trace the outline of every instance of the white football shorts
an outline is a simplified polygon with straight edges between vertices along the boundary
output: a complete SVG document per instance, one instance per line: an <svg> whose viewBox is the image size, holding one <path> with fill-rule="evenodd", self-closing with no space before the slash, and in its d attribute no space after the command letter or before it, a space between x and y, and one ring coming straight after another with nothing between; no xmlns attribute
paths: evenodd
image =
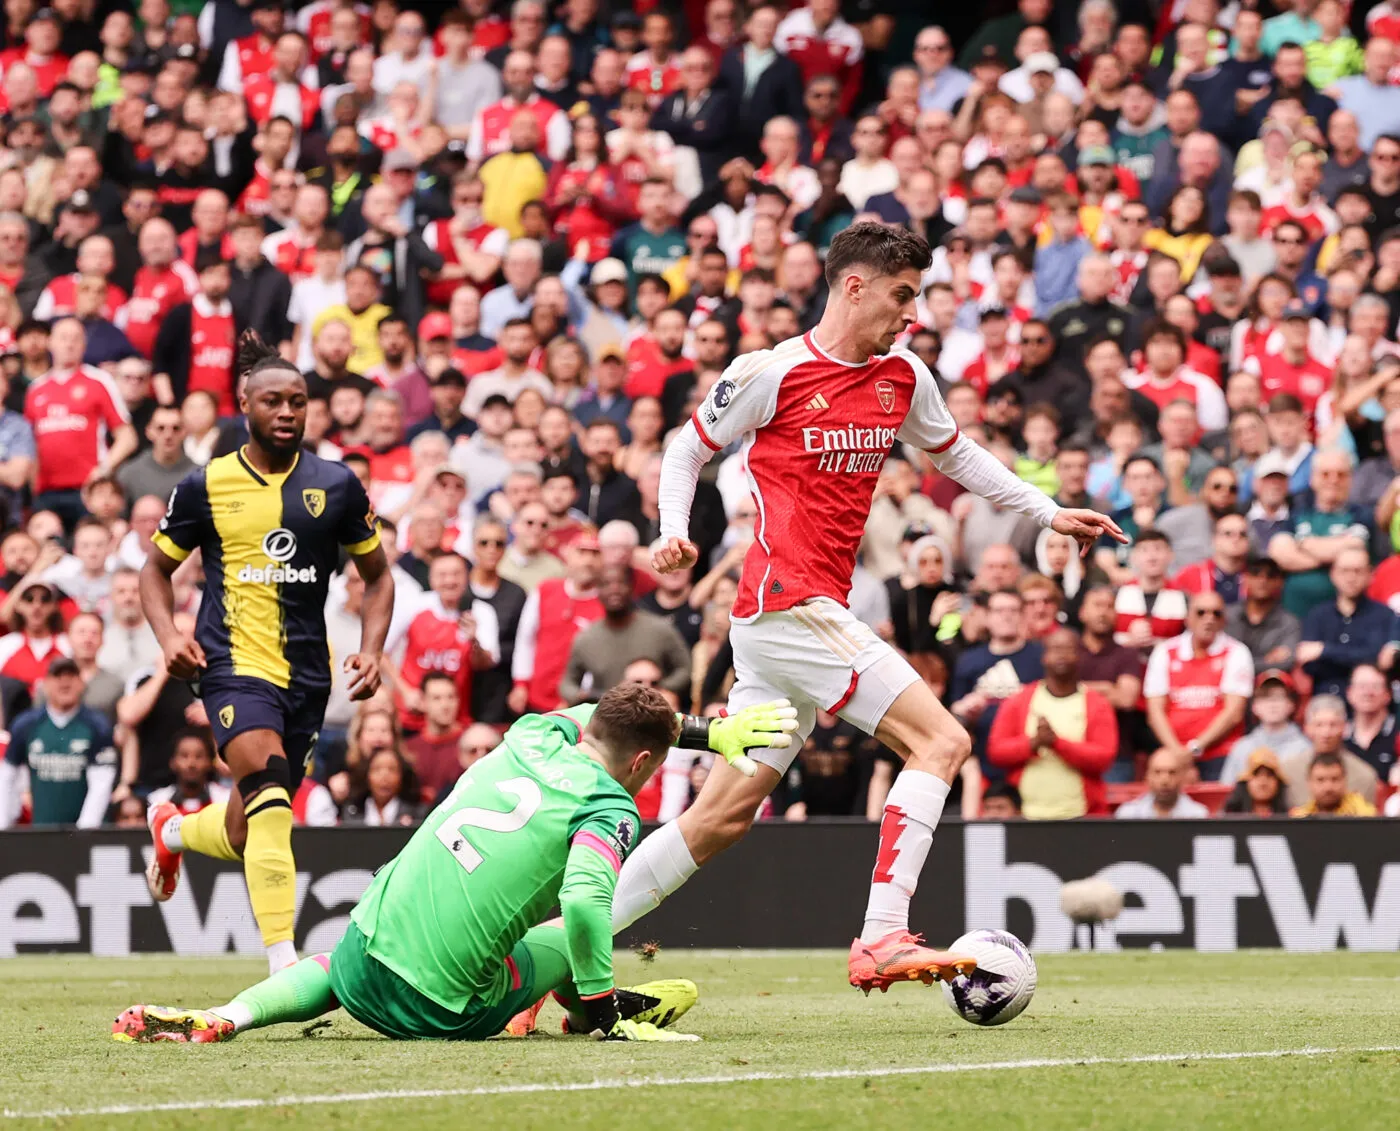
<svg viewBox="0 0 1400 1131"><path fill-rule="evenodd" d="M872 735L899 694L920 678L904 657L837 601L819 596L786 610L764 613L752 622L732 625L730 631L736 678L726 706L731 714L745 707L786 697L797 710L798 728L792 744L783 749L756 749L748 752L753 759L784 774L813 730L818 709L829 711Z"/></svg>

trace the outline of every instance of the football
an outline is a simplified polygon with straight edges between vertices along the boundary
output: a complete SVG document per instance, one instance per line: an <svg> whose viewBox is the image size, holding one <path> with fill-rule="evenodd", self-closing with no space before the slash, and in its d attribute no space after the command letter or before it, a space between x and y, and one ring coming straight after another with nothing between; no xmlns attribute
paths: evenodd
<svg viewBox="0 0 1400 1131"><path fill-rule="evenodd" d="M967 933L948 946L948 951L964 953L976 958L979 968L969 976L960 976L942 984L943 993L950 1008L965 1020L981 1026L1001 1025L1020 1015L1029 1004L1036 989L1037 971L1033 957L1023 942L1007 931L979 929Z"/></svg>

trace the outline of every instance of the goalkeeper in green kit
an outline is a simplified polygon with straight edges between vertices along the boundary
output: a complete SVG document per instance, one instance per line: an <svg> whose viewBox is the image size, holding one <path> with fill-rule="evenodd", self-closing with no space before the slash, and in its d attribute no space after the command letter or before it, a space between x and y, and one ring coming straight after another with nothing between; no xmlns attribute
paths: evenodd
<svg viewBox="0 0 1400 1131"><path fill-rule="evenodd" d="M788 744L796 713L784 702L760 705L716 721L676 715L656 689L628 683L610 690L594 705L522 718L509 729L499 747L469 769L396 857L380 869L351 914L351 923L334 953L305 958L212 1010L133 1005L113 1022L116 1040L206 1043L229 1040L243 1030L316 1018L338 1007L385 1036L402 1039L486 1039L501 1032L513 1016L552 992L567 1011L567 1030L610 1040L698 1040L663 1029L697 999L693 984L679 981L618 990L613 981L612 897L617 873L636 841L641 822L633 798L674 745L714 750L740 769L751 768L743 749ZM562 921L538 925L555 904L562 908Z"/></svg>

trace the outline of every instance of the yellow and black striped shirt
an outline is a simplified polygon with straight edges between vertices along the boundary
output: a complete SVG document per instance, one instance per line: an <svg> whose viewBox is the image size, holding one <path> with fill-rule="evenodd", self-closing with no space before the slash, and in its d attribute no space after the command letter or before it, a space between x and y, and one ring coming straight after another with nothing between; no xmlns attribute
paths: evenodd
<svg viewBox="0 0 1400 1131"><path fill-rule="evenodd" d="M329 578L338 565L340 547L355 555L370 553L379 543L377 520L362 485L347 467L302 451L288 473L266 476L250 465L241 449L189 474L172 492L166 514L151 542L169 557L181 562L198 547L202 552L206 584L195 635L206 654L209 675L229 674L258 677L285 689L295 680L317 687L328 686L331 678L324 612Z"/></svg>

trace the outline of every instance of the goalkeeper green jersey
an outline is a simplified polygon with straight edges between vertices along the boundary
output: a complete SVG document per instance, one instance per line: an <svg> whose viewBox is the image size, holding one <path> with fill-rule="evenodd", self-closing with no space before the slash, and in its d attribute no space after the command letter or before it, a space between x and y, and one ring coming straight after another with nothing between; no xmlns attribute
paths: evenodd
<svg viewBox="0 0 1400 1131"><path fill-rule="evenodd" d="M582 706L548 715L527 715L512 726L497 749L473 765L397 856L378 872L350 916L368 941L367 952L427 998L455 1011L500 1000L518 978L508 959L513 946L557 904L564 909L574 983L585 996L612 990L611 900L617 872L637 838L641 820L632 797L603 768L575 746L594 708Z"/></svg>

